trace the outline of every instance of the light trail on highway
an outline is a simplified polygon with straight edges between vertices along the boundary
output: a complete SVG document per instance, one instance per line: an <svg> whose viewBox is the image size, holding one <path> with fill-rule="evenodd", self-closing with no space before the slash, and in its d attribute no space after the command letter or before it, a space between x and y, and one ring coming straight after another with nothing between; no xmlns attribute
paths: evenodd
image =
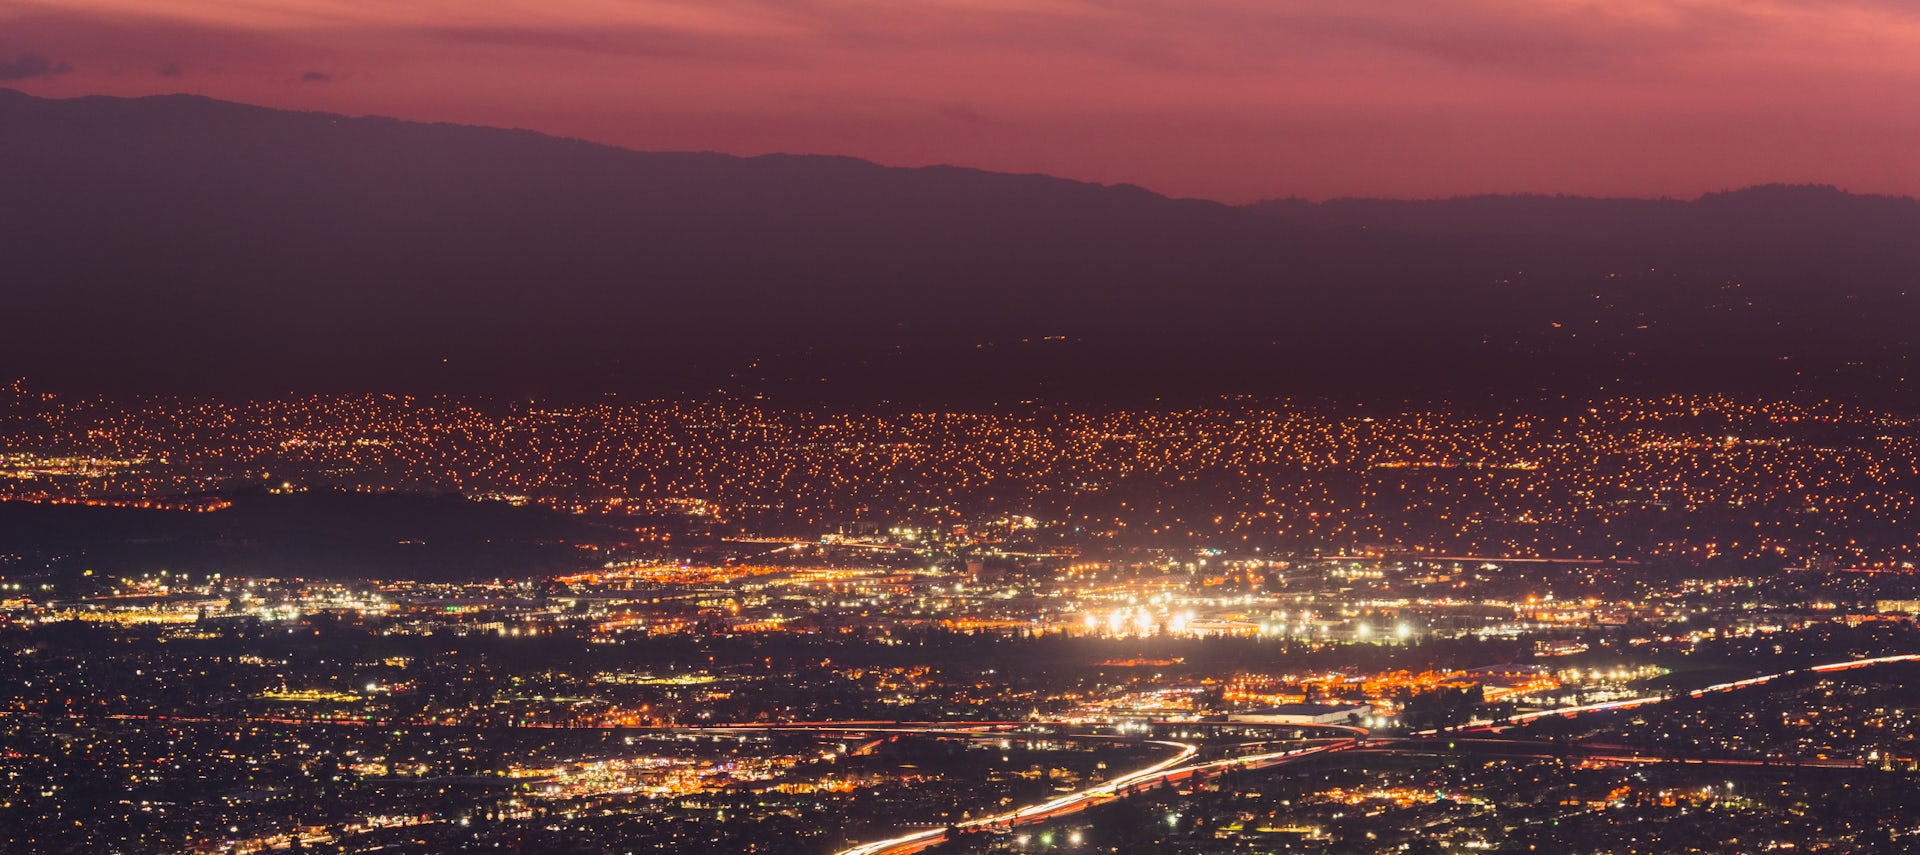
<svg viewBox="0 0 1920 855"><path fill-rule="evenodd" d="M1515 715L1499 720L1474 720L1458 726L1460 731L1492 730L1535 720L1557 716L1572 718L1584 713L1630 709L1680 698L1699 698L1719 692L1729 692L1766 684L1785 677L1804 672L1826 673L1900 662L1920 661L1920 654L1897 654L1886 656L1830 663L1711 685L1680 694L1650 696L1569 707L1548 709ZM1435 736L1447 730L1442 728L1416 732L1414 736Z"/></svg>
<svg viewBox="0 0 1920 855"><path fill-rule="evenodd" d="M1108 799L1119 797L1123 791L1144 785L1149 789L1163 780L1169 783L1185 780L1199 773L1230 768L1256 769L1272 767L1313 755L1353 748L1361 743L1366 731L1359 731L1346 739L1320 746L1187 764L1198 752L1198 747L1188 743L1154 740L1150 743L1180 747L1179 753L1149 766L1091 787L1036 804L995 815L955 824L960 829L1011 827L1031 824L1079 811ZM871 842L840 851L835 855L909 855L946 841L946 828L933 828L907 835ZM1338 727L1334 729L1353 734L1354 728Z"/></svg>
<svg viewBox="0 0 1920 855"><path fill-rule="evenodd" d="M1107 798L1117 797L1121 791L1158 777L1173 783L1202 772L1233 767L1254 769L1275 766L1312 755L1353 749L1365 745L1366 730L1335 728L1355 735L1324 746L1181 765L1198 753L1197 747L1187 743L1155 741L1159 744L1182 747L1180 754L1110 781L1047 801L993 816L960 823L957 828L1006 828L1033 823L1081 810ZM1660 695L1539 711L1513 716L1498 723L1489 720L1469 722L1460 730L1484 730L1554 716L1574 717L1583 713L1635 708L1683 697L1696 698L1758 686L1798 673L1829 673L1900 662L1920 661L1920 654L1900 654L1823 664L1716 684L1676 695ZM910 834L871 842L840 851L835 855L913 855L946 840L946 828L934 828ZM1767 765L1762 761L1729 760L1698 761L1701 765ZM1649 758L1632 755L1607 756L1616 762L1649 762ZM1441 728L1414 733L1417 738L1441 734Z"/></svg>
<svg viewBox="0 0 1920 855"><path fill-rule="evenodd" d="M1155 740L1150 743L1179 749L1174 756L1093 787L1046 802L1021 808L994 816L961 823L960 827L985 827L1004 824L1019 824L1023 818L1030 822L1038 818L1071 811L1061 810L1064 806L1094 799L1101 794L1112 795L1121 788L1169 771L1198 753L1198 746L1188 743ZM841 851L838 855L905 855L944 841L946 832L945 828L937 828L898 837L872 842Z"/></svg>

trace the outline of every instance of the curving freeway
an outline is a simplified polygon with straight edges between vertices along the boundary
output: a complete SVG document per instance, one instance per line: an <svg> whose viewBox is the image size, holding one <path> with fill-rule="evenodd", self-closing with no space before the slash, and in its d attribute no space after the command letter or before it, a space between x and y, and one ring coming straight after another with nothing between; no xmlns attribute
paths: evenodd
<svg viewBox="0 0 1920 855"><path fill-rule="evenodd" d="M1257 769L1273 767L1314 755L1351 749L1362 744L1366 731L1356 728L1328 726L1322 729L1333 729L1349 734L1344 738L1321 746L1191 763L1199 748L1189 743L1154 740L1150 743L1179 748L1174 756L1094 786L1010 811L957 824L960 829L1009 828L1041 822L1078 811L1120 796L1123 792L1185 781L1197 774L1232 768ZM933 828L907 835L863 844L843 850L835 855L910 855L944 842L946 838L946 828Z"/></svg>
<svg viewBox="0 0 1920 855"><path fill-rule="evenodd" d="M1828 673L1897 662L1920 661L1920 654L1898 654L1893 655L1825 664L1716 684L1675 695L1657 695L1570 707L1556 708L1514 715L1501 720L1475 720L1454 728L1463 731L1494 730L1509 725L1556 716L1570 718L1589 712L1629 709L1679 698L1700 698L1714 693L1729 692L1766 684L1778 679L1805 672ZM1417 732L1415 736L1432 736L1441 733L1441 728Z"/></svg>
<svg viewBox="0 0 1920 855"><path fill-rule="evenodd" d="M1081 810L1120 795L1124 791L1183 781L1199 773L1230 768L1259 769L1281 765L1315 755L1361 748L1383 752L1401 750L1391 745L1367 746L1367 731L1357 728L1324 726L1347 734L1344 738L1316 747L1192 763L1199 749L1190 743L1154 741L1180 749L1174 756L1106 782L1044 802L959 824L959 828L1007 828L1039 822ZM1830 663L1717 684L1675 695L1657 695L1515 715L1498 723L1489 720L1473 721L1457 729L1467 731L1491 731L1505 725L1554 716L1574 717L1583 713L1634 708L1682 697L1697 698L1719 692L1729 692L1761 685L1802 672L1828 673L1891 663L1920 661L1920 654L1902 654ZM863 844L843 850L835 855L911 855L946 841L946 828L932 829ZM1593 758L1624 762L1675 762L1675 758L1634 754L1600 755ZM1780 765L1758 760L1730 759L1679 760L1710 765ZM1844 767L1848 764L1836 762L1804 762L1793 765ZM1415 733L1415 737L1432 737L1444 731L1437 729Z"/></svg>

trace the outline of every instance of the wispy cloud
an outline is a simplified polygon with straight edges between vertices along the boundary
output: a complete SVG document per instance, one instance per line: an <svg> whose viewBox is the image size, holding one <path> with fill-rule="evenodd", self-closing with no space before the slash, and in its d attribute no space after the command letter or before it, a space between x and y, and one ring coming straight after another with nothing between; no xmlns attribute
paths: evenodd
<svg viewBox="0 0 1920 855"><path fill-rule="evenodd" d="M64 62L55 63L38 53L23 53L12 59L0 58L0 81L18 81L62 75L72 72L74 67Z"/></svg>
<svg viewBox="0 0 1920 855"><path fill-rule="evenodd" d="M1688 193L1749 180L1823 180L1894 192L1920 193L1920 167L1911 156L1920 105L1920 5L1907 0L1167 0L545 0L366 2L362 0L20 0L0 8L0 48L63 58L74 70L33 84L49 92L173 90L179 83L150 69L192 67L191 82L206 94L288 106L529 127L640 147L847 153L899 164L947 162L1143 184L1164 190L1231 198L1296 193L1518 190ZM354 68L354 86L291 86L316 70Z"/></svg>

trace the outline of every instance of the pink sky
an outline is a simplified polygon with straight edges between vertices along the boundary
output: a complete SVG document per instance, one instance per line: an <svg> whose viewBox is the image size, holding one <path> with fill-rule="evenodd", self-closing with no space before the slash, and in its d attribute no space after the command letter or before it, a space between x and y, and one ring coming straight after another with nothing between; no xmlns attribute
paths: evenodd
<svg viewBox="0 0 1920 855"><path fill-rule="evenodd" d="M0 6L0 84L47 96L188 92L272 106L519 127L644 149L848 154L894 165L953 164L1145 186L1161 192L1239 202L1286 195L1423 197L1488 191L1680 196L1764 182L1826 182L1856 191L1920 195L1920 3L1903 0L1131 0L403 0L15 0Z"/></svg>

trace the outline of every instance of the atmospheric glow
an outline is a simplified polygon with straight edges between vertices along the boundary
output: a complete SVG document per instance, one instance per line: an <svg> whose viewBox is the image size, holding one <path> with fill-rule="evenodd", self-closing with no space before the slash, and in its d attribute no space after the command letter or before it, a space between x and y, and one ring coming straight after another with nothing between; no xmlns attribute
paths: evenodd
<svg viewBox="0 0 1920 855"><path fill-rule="evenodd" d="M1518 191L1681 196L1761 182L1828 182L1862 192L1920 193L1920 162L1910 155L1920 109L1920 8L1900 3L1674 0L1609 3L1487 0L1440 4L1385 0L1332 4L1292 0L1198 0L1191 2L885 3L843 0L804 4L674 0L368 4L341 0L183 1L74 0L12 3L0 10L0 83L46 96L191 92L276 106L531 128L641 148L850 154L901 166L943 163L1139 184L1164 192L1239 201L1292 194L1417 196Z"/></svg>

